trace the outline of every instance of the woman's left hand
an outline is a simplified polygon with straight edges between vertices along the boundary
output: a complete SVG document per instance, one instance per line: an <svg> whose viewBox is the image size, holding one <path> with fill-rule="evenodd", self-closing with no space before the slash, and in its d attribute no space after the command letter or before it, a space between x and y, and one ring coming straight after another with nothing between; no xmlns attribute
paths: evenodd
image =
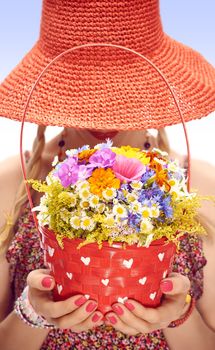
<svg viewBox="0 0 215 350"><path fill-rule="evenodd" d="M129 299L123 304L119 303L112 305L113 312L106 313L106 324L111 326L125 334L130 335L144 334L152 332L159 329L167 328L170 323L182 317L182 315L186 312L186 308L185 304L186 296L190 288L190 282L188 278L178 273L172 273L169 277L161 281L160 287L165 296L160 306L156 308L145 307L141 304L133 300Z"/></svg>

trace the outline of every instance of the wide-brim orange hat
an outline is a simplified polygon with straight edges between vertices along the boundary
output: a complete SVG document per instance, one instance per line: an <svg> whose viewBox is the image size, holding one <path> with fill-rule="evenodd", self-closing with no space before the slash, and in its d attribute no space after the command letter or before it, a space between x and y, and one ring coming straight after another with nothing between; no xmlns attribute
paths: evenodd
<svg viewBox="0 0 215 350"><path fill-rule="evenodd" d="M175 94L179 103L184 117L186 121L203 117L215 110L215 70L200 54L188 47L174 40L163 32L160 16L158 0L125 0L121 1L111 0L44 0L39 41L9 75L0 86L0 115L6 117L17 120L21 120L28 95L36 79L49 62L62 52L73 47L89 43L104 43L124 46L144 55L159 68L166 78ZM53 125L82 128L106 129L133 129L158 128L181 122L179 114L169 90L155 69L142 59L130 52L111 47L90 47L82 48L64 56L53 64L43 76L33 94L25 120L43 125Z"/></svg>

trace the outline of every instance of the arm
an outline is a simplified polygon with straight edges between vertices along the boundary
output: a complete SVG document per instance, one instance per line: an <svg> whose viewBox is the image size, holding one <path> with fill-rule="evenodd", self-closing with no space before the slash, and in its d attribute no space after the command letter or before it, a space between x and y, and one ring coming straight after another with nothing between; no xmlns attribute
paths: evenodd
<svg viewBox="0 0 215 350"><path fill-rule="evenodd" d="M207 260L207 264L204 268L204 287L203 294L201 298L197 304L197 308L207 326L211 328L215 333L215 287L214 289L215 281L215 203L205 201L200 210L200 214L202 214L206 225L206 229L208 232L207 236L203 236L203 248L205 256ZM192 163L192 187L197 188L200 194L205 195L211 195L215 196L215 167L208 163L203 161L195 161L195 159Z"/></svg>
<svg viewBox="0 0 215 350"><path fill-rule="evenodd" d="M191 315L185 323L180 326L176 328L167 328L163 331L170 349L175 350L189 349L190 350L213 350L215 347L215 333L210 330L202 319L199 313L196 308L195 308Z"/></svg>
<svg viewBox="0 0 215 350"><path fill-rule="evenodd" d="M33 350L38 350L44 341L48 333L47 330L34 329L26 325L16 316L14 312L11 312L13 303L13 298L10 283L9 264L4 253L0 253L0 282L1 280L0 294L0 348L6 350L26 350L24 349ZM9 214L11 209L11 203L13 203L15 198L15 194L22 177L19 161L19 157L15 156L6 160L0 164L0 208L0 227L3 227L5 223L5 218L4 214Z"/></svg>
<svg viewBox="0 0 215 350"><path fill-rule="evenodd" d="M27 325L18 318L14 312L11 312L4 321L0 322L0 344L4 350L39 350L48 334L47 330L32 328Z"/></svg>

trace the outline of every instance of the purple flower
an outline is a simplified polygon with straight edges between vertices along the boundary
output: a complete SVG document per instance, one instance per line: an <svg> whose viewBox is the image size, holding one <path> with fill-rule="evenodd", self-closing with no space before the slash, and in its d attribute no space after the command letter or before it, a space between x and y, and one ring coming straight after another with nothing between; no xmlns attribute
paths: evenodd
<svg viewBox="0 0 215 350"><path fill-rule="evenodd" d="M75 183L78 179L78 172L77 157L70 157L65 160L65 161L58 165L57 171L53 174L59 178L63 187L67 187Z"/></svg>
<svg viewBox="0 0 215 350"><path fill-rule="evenodd" d="M90 165L88 166L95 167L104 168L108 167L112 167L114 163L116 158L116 154L111 150L107 148L105 148L95 152L89 159Z"/></svg>
<svg viewBox="0 0 215 350"><path fill-rule="evenodd" d="M76 182L78 179L78 166L76 165L72 168L70 168L68 164L62 164L58 171L57 175L59 178L63 187L67 187L71 185L72 184L76 183Z"/></svg>
<svg viewBox="0 0 215 350"><path fill-rule="evenodd" d="M90 168L87 166L83 165L79 165L78 168L78 180L84 181L85 180L91 176L93 169L94 168Z"/></svg>

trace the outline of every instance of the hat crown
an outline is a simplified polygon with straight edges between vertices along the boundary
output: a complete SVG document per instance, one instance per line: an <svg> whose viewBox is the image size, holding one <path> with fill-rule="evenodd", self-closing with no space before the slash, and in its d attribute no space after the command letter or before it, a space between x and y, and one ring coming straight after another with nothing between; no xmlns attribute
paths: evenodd
<svg viewBox="0 0 215 350"><path fill-rule="evenodd" d="M43 6L40 33L39 46L45 55L55 55L74 46L87 43L108 43L126 46L143 53L151 52L158 48L164 35L160 17L159 4L159 0L76 0L43 0Z"/></svg>

